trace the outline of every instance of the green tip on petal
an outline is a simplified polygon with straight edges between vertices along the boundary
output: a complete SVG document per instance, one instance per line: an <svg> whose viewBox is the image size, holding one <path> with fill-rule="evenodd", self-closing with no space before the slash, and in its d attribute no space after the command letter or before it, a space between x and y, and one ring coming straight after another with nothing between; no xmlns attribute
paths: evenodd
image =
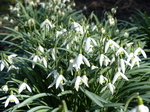
<svg viewBox="0 0 150 112"><path fill-rule="evenodd" d="M139 95L138 97L138 105L143 105L143 101L141 97Z"/></svg>
<svg viewBox="0 0 150 112"><path fill-rule="evenodd" d="M25 78L24 81L24 83L27 83L27 78Z"/></svg>
<svg viewBox="0 0 150 112"><path fill-rule="evenodd" d="M86 71L84 71L84 75L86 75Z"/></svg>

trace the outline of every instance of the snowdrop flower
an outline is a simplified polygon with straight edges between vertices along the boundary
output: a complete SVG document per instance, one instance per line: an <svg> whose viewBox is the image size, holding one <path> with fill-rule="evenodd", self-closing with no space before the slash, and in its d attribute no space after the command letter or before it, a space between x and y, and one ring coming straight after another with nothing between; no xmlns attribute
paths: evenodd
<svg viewBox="0 0 150 112"><path fill-rule="evenodd" d="M101 29L102 34L106 34L104 33L106 32L104 28L101 28Z"/></svg>
<svg viewBox="0 0 150 112"><path fill-rule="evenodd" d="M94 45L97 45L96 41L94 39L90 37L86 38L84 40L85 43L84 48L87 53L91 52L92 50L93 45L91 45L91 41Z"/></svg>
<svg viewBox="0 0 150 112"><path fill-rule="evenodd" d="M1 87L3 91L7 92L8 90L8 86L6 85L4 85Z"/></svg>
<svg viewBox="0 0 150 112"><path fill-rule="evenodd" d="M139 47L135 50L134 54L137 55L142 54L144 58L147 58L147 56L144 50Z"/></svg>
<svg viewBox="0 0 150 112"><path fill-rule="evenodd" d="M54 74L54 78L55 78L60 74L56 71L58 70L54 70L48 74L47 78L51 76L53 74Z"/></svg>
<svg viewBox="0 0 150 112"><path fill-rule="evenodd" d="M56 60L56 55L55 48L52 48L47 51L50 52L51 52L51 57L52 55L53 60Z"/></svg>
<svg viewBox="0 0 150 112"><path fill-rule="evenodd" d="M131 70L136 63L139 68L140 64L139 63L141 60L138 56L133 53L130 53L128 57L127 62L130 62L131 59Z"/></svg>
<svg viewBox="0 0 150 112"><path fill-rule="evenodd" d="M128 58L128 53L125 51L123 47L121 47L117 50L116 55L116 56L120 56L119 55L124 53Z"/></svg>
<svg viewBox="0 0 150 112"><path fill-rule="evenodd" d="M86 57L81 54L79 54L73 61L73 63L70 63L69 68L68 66L68 70L71 70L74 66L76 70L77 72L80 68L80 65L85 63L86 65L90 67L90 64Z"/></svg>
<svg viewBox="0 0 150 112"><path fill-rule="evenodd" d="M88 85L86 77L85 78L84 80L82 77L78 76L71 82L75 82L75 88L77 92L78 90L80 85L83 83L88 87Z"/></svg>
<svg viewBox="0 0 150 112"><path fill-rule="evenodd" d="M10 65L8 68L7 72L8 70L8 72L12 69L19 70L19 67L17 67L14 65Z"/></svg>
<svg viewBox="0 0 150 112"><path fill-rule="evenodd" d="M121 70L122 69L118 68L118 71L115 75L113 79L112 84L114 84L117 80L120 76L121 77L125 79L125 80L129 80L122 72L121 74Z"/></svg>
<svg viewBox="0 0 150 112"><path fill-rule="evenodd" d="M61 35L65 33L66 32L68 31L65 29L63 29L59 31L56 31L56 39Z"/></svg>
<svg viewBox="0 0 150 112"><path fill-rule="evenodd" d="M33 26L35 24L35 20L32 18L30 18L27 23L28 23L29 26Z"/></svg>
<svg viewBox="0 0 150 112"><path fill-rule="evenodd" d="M97 30L97 26L95 25L91 27L91 29L92 31Z"/></svg>
<svg viewBox="0 0 150 112"><path fill-rule="evenodd" d="M106 67L107 65L108 67L109 62L112 62L110 60L106 55L102 54L100 55L96 58L96 62L99 58L99 62L100 66L102 66L104 61Z"/></svg>
<svg viewBox="0 0 150 112"><path fill-rule="evenodd" d="M96 80L102 85L104 84L102 83L108 82L108 79L101 74L99 78Z"/></svg>
<svg viewBox="0 0 150 112"><path fill-rule="evenodd" d="M80 33L81 34L85 33L83 32L83 28L80 24L76 22L72 22L71 27L71 29L74 29L75 31Z"/></svg>
<svg viewBox="0 0 150 112"><path fill-rule="evenodd" d="M115 25L115 19L112 17L109 18L109 23L111 26Z"/></svg>
<svg viewBox="0 0 150 112"><path fill-rule="evenodd" d="M8 21L10 19L8 18L10 17L6 16L2 19Z"/></svg>
<svg viewBox="0 0 150 112"><path fill-rule="evenodd" d="M38 55L34 55L33 60L35 63L33 63L32 64L32 68L36 67L35 66L35 64L36 62L40 62L41 60L39 56Z"/></svg>
<svg viewBox="0 0 150 112"><path fill-rule="evenodd" d="M16 54L12 54L8 56L8 60L12 65L13 61L13 58L17 56Z"/></svg>
<svg viewBox="0 0 150 112"><path fill-rule="evenodd" d="M149 112L149 108L143 104L143 101L141 97L139 95L138 98L138 106L137 106L130 111L131 112Z"/></svg>
<svg viewBox="0 0 150 112"><path fill-rule="evenodd" d="M55 84L56 86L56 90L59 86L62 92L63 90L64 92L63 81L67 82L67 81L61 73L60 75L56 75L58 76L54 79L53 83L52 83L47 87L50 88Z"/></svg>
<svg viewBox="0 0 150 112"><path fill-rule="evenodd" d="M39 44L38 50L42 53L44 53L44 48L40 45Z"/></svg>
<svg viewBox="0 0 150 112"><path fill-rule="evenodd" d="M32 92L32 91L28 84L24 82L19 85L19 88L18 92L20 93L27 88L28 91Z"/></svg>
<svg viewBox="0 0 150 112"><path fill-rule="evenodd" d="M110 46L114 51L115 46L117 48L119 48L119 45L115 42L112 40L110 38L106 44L105 49L105 54Z"/></svg>
<svg viewBox="0 0 150 112"><path fill-rule="evenodd" d="M88 87L89 87L88 83L88 79L86 75L83 75L82 78L83 83Z"/></svg>
<svg viewBox="0 0 150 112"><path fill-rule="evenodd" d="M43 62L44 65L47 69L47 61L45 57L42 57L40 61Z"/></svg>
<svg viewBox="0 0 150 112"><path fill-rule="evenodd" d="M116 12L116 8L112 8L111 11L114 15Z"/></svg>
<svg viewBox="0 0 150 112"><path fill-rule="evenodd" d="M17 96L14 96L12 90L11 93L7 99L4 106L6 108L8 106L9 102L16 102L14 103L19 104L19 100L15 97Z"/></svg>
<svg viewBox="0 0 150 112"><path fill-rule="evenodd" d="M138 67L140 67L140 63L138 62L142 61L138 58L134 58L131 63L131 70L136 63Z"/></svg>
<svg viewBox="0 0 150 112"><path fill-rule="evenodd" d="M4 66L8 66L8 63L4 60L0 60L0 71L4 71L2 70L6 67Z"/></svg>
<svg viewBox="0 0 150 112"><path fill-rule="evenodd" d="M119 62L119 64L121 68L123 75L125 73L125 69L126 67L125 63L131 67L133 66L128 62L123 59L120 59Z"/></svg>
<svg viewBox="0 0 150 112"><path fill-rule="evenodd" d="M124 37L129 37L129 33L127 32L125 32L124 35Z"/></svg>
<svg viewBox="0 0 150 112"><path fill-rule="evenodd" d="M40 28L45 29L47 29L49 31L51 27L52 29L53 25L47 18L45 21L41 23Z"/></svg>
<svg viewBox="0 0 150 112"><path fill-rule="evenodd" d="M114 93L115 87L112 83L109 82L104 88L102 88L101 92L99 93L101 93L107 88L111 91L112 95Z"/></svg>

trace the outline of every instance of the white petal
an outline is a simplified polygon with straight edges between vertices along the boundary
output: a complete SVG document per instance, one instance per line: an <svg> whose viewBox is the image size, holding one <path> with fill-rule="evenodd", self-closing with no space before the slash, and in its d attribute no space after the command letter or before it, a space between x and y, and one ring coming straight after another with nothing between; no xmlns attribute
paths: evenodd
<svg viewBox="0 0 150 112"><path fill-rule="evenodd" d="M77 92L78 91L81 80L81 77L79 76L77 76L75 84L75 88Z"/></svg>
<svg viewBox="0 0 150 112"><path fill-rule="evenodd" d="M57 89L63 79L63 76L61 75L59 75L56 81L56 89Z"/></svg>
<svg viewBox="0 0 150 112"><path fill-rule="evenodd" d="M86 57L82 55L82 57L86 65L90 67L90 64Z"/></svg>
<svg viewBox="0 0 150 112"><path fill-rule="evenodd" d="M4 105L5 109L7 107L9 103L10 97L8 97L5 103L5 107Z"/></svg>
<svg viewBox="0 0 150 112"><path fill-rule="evenodd" d="M28 91L32 92L32 91L28 84L26 84L26 86L28 90Z"/></svg>

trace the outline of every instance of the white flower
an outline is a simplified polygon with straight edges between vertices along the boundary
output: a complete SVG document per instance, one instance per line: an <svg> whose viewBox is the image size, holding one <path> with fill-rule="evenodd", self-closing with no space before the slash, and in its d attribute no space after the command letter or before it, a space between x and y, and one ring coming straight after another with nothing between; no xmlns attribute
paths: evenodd
<svg viewBox="0 0 150 112"><path fill-rule="evenodd" d="M19 88L18 92L20 93L27 88L28 91L32 92L32 91L28 84L24 82L19 85Z"/></svg>
<svg viewBox="0 0 150 112"><path fill-rule="evenodd" d="M112 8L111 11L114 15L116 12L116 8Z"/></svg>
<svg viewBox="0 0 150 112"><path fill-rule="evenodd" d="M125 79L125 80L129 80L128 79L123 73L122 74L119 67L118 70L118 71L115 75L113 79L112 84L114 84L117 80L120 76L121 77Z"/></svg>
<svg viewBox="0 0 150 112"><path fill-rule="evenodd" d="M106 44L105 49L105 54L110 46L114 51L115 46L116 47L119 48L119 45L115 42L112 40L110 38Z"/></svg>
<svg viewBox="0 0 150 112"><path fill-rule="evenodd" d="M149 108L146 106L142 104L143 105L139 105L131 110L130 112L149 112Z"/></svg>
<svg viewBox="0 0 150 112"><path fill-rule="evenodd" d="M103 28L101 28L102 35L103 34L107 31Z"/></svg>
<svg viewBox="0 0 150 112"><path fill-rule="evenodd" d="M115 19L111 16L110 15L108 20L110 25L111 26L115 25Z"/></svg>
<svg viewBox="0 0 150 112"><path fill-rule="evenodd" d="M146 58L147 58L147 56L144 50L143 50L139 47L135 50L134 54L137 55L141 54L142 52L143 57Z"/></svg>
<svg viewBox="0 0 150 112"><path fill-rule="evenodd" d="M77 76L72 82L76 81L75 82L75 88L77 92L78 90L80 85L83 83L88 87L88 85L87 80L88 80L86 76L83 77L83 78L79 76Z"/></svg>
<svg viewBox="0 0 150 112"><path fill-rule="evenodd" d="M15 65L11 65L9 66L7 71L11 71L9 70L13 69L19 70L19 67L16 67Z"/></svg>
<svg viewBox="0 0 150 112"><path fill-rule="evenodd" d="M111 62L109 58L106 56L106 55L102 54L100 55L96 58L96 62L99 58L100 67L101 66L103 65L103 62L105 62L105 66L108 66L109 62Z"/></svg>
<svg viewBox="0 0 150 112"><path fill-rule="evenodd" d="M5 107L4 105L5 108L8 106L9 102L16 102L14 103L19 104L19 100L13 95L10 95L7 99L5 103Z"/></svg>
<svg viewBox="0 0 150 112"><path fill-rule="evenodd" d="M65 29L63 29L59 31L56 31L56 39L61 35L65 33L66 32L68 31Z"/></svg>
<svg viewBox="0 0 150 112"><path fill-rule="evenodd" d="M8 90L8 86L7 85L3 85L2 88L3 91L7 92Z"/></svg>
<svg viewBox="0 0 150 112"><path fill-rule="evenodd" d="M40 28L45 29L47 29L49 31L51 27L52 29L53 25L47 18L45 21L41 23Z"/></svg>
<svg viewBox="0 0 150 112"><path fill-rule="evenodd" d="M128 53L125 51L123 47L121 47L117 50L116 55L116 56L120 56L119 55L124 53L128 58Z"/></svg>
<svg viewBox="0 0 150 112"><path fill-rule="evenodd" d="M119 64L121 68L123 75L125 73L125 69L126 67L125 63L131 67L133 66L128 62L123 59L120 59L119 62Z"/></svg>
<svg viewBox="0 0 150 112"><path fill-rule="evenodd" d="M42 57L41 59L41 63L42 61L44 65L47 69L47 61L45 57Z"/></svg>
<svg viewBox="0 0 150 112"><path fill-rule="evenodd" d="M51 52L51 57L52 55L53 60L56 60L56 55L55 48L51 48L47 51L50 52Z"/></svg>
<svg viewBox="0 0 150 112"><path fill-rule="evenodd" d="M100 75L100 76L97 80L101 85L106 82L108 82L108 79L102 75Z"/></svg>
<svg viewBox="0 0 150 112"><path fill-rule="evenodd" d="M124 35L124 37L129 37L129 33L127 32L125 32Z"/></svg>
<svg viewBox="0 0 150 112"><path fill-rule="evenodd" d="M4 60L0 60L0 71L4 71L2 70L6 67L4 66L8 66L8 63Z"/></svg>
<svg viewBox="0 0 150 112"><path fill-rule="evenodd" d="M102 88L101 92L99 93L102 93L106 88L110 88L109 89L113 95L115 88L115 87L112 83L108 83L104 88Z"/></svg>
<svg viewBox="0 0 150 112"><path fill-rule="evenodd" d="M83 32L83 28L80 24L76 22L72 22L71 27L71 29L74 29L75 31L80 33L81 34L85 33Z"/></svg>
<svg viewBox="0 0 150 112"><path fill-rule="evenodd" d="M79 54L73 61L73 63L70 63L69 68L68 66L68 70L71 70L74 66L76 70L77 72L80 68L80 65L85 63L86 65L90 67L90 64L86 57L81 54Z"/></svg>
<svg viewBox="0 0 150 112"><path fill-rule="evenodd" d="M63 81L67 82L67 81L64 77L64 76L60 74L61 75L56 75L58 76L54 79L53 83L52 83L47 87L50 88L55 84L56 84L56 90L59 86L62 92L63 91L64 91L63 85Z"/></svg>
<svg viewBox="0 0 150 112"><path fill-rule="evenodd" d="M33 26L35 24L35 20L32 18L30 18L27 23L28 23L29 26Z"/></svg>
<svg viewBox="0 0 150 112"><path fill-rule="evenodd" d="M82 78L83 83L88 87L89 87L88 84L88 79L86 75L83 75Z"/></svg>
<svg viewBox="0 0 150 112"><path fill-rule="evenodd" d="M13 58L17 56L16 54L12 54L8 56L8 61L11 63L13 63Z"/></svg>
<svg viewBox="0 0 150 112"><path fill-rule="evenodd" d="M47 78L51 76L53 74L54 74L54 78L55 78L60 74L56 71L58 70L54 70L48 74Z"/></svg>
<svg viewBox="0 0 150 112"><path fill-rule="evenodd" d="M38 55L34 55L33 60L35 62L40 62L41 60ZM34 68L35 67L35 63L32 63L32 68Z"/></svg>
<svg viewBox="0 0 150 112"><path fill-rule="evenodd" d="M2 19L8 21L9 17L7 16L6 16Z"/></svg>
<svg viewBox="0 0 150 112"><path fill-rule="evenodd" d="M91 41L94 45L97 45L96 41L94 39L90 37L86 38L84 40L85 43L84 48L87 53L91 52L92 50L93 45L91 45Z"/></svg>

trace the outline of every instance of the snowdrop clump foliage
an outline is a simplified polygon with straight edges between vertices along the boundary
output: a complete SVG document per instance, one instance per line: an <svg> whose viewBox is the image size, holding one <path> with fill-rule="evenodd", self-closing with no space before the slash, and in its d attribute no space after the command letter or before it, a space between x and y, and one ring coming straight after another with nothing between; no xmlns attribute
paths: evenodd
<svg viewBox="0 0 150 112"><path fill-rule="evenodd" d="M99 21L95 14L92 13L88 19L82 15L80 11L74 11L75 3L68 0L53 0L46 2L40 2L40 0L25 0L25 3L18 1L16 5L11 7L11 13L16 15L13 19L14 21L10 27L5 27L6 30L12 32L8 34L2 33L4 37L1 42L8 44L8 48L4 49L1 53L0 66L0 71L8 77L3 82L2 90L7 98L2 96L1 99L5 105L7 111L14 111L28 109L31 111L50 111L79 111L81 112L86 110L93 111L93 109L101 111L109 111L109 108L114 107L113 109L117 111L121 110L124 106L126 98L125 94L130 94L131 90L126 93L123 92L124 88L138 80L147 80L136 77L137 73L146 74L148 70L148 65L143 61L147 56L143 48L144 47L144 43L133 34L134 28L128 29L117 27L117 18L113 17L116 12L116 8L112 9L112 12L106 13L105 21ZM15 102L15 105L8 106L8 102ZM88 21L95 19L95 23ZM8 91L12 91L10 95L8 95ZM147 70L143 71L142 72L142 67ZM17 30L13 29L18 26ZM137 38L134 42L133 38ZM23 82L22 79L26 79Z"/></svg>

